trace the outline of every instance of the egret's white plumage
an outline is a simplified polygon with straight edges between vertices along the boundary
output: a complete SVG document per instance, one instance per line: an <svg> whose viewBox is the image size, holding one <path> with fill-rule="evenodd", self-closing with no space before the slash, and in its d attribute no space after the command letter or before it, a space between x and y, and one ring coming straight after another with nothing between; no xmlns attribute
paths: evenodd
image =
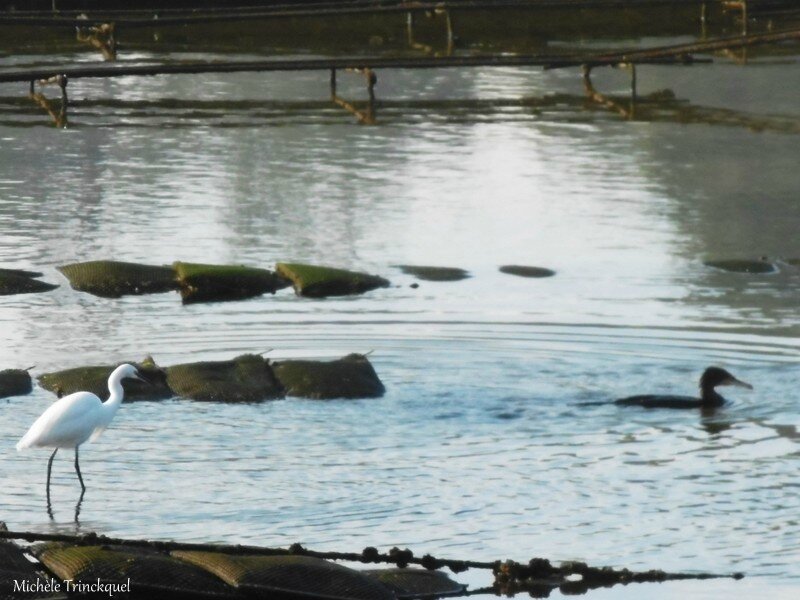
<svg viewBox="0 0 800 600"><path fill-rule="evenodd" d="M104 405L96 395L89 392L78 392L62 398L50 406L34 423L28 431L16 445L17 450L33 447L50 447L73 448L87 441L98 427L98 423L101 417L106 416L106 425L113 415L114 408L104 410Z"/></svg>
<svg viewBox="0 0 800 600"><path fill-rule="evenodd" d="M85 489L78 464L78 447L85 442L95 440L108 426L122 403L124 392L121 381L126 378L141 379L136 368L129 364L123 364L115 369L111 374L108 381L110 396L104 403L93 393L82 391L71 394L58 400L45 410L16 445L17 450L34 447L48 447L55 448L48 464L47 496L49 505L49 485L52 461L58 448L75 448L75 466L83 489Z"/></svg>

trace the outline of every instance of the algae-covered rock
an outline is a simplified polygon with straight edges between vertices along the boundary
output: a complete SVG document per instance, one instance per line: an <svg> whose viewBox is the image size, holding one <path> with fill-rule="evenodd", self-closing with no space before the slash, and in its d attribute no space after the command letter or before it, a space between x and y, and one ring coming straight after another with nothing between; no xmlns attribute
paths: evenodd
<svg viewBox="0 0 800 600"><path fill-rule="evenodd" d="M329 561L307 556L285 555L266 556L254 555L236 555L213 552L183 551L173 551L171 555L208 571L235 588L248 591L253 597L266 598L296 598L340 600L392 600L396 597L386 586L356 570Z"/></svg>
<svg viewBox="0 0 800 600"><path fill-rule="evenodd" d="M227 361L209 361L175 365L167 368L167 384L178 396L203 401L242 402L253 402L284 397L284 389L276 378L268 361L259 355L246 354Z"/></svg>
<svg viewBox="0 0 800 600"><path fill-rule="evenodd" d="M404 274L412 275L421 280L439 282L459 281L470 277L469 272L461 268L447 267L424 266L404 265L398 265Z"/></svg>
<svg viewBox="0 0 800 600"><path fill-rule="evenodd" d="M389 568L362 571L362 573L379 581L391 589L398 599L437 598L450 595L460 595L466 590L466 586L451 579L443 572L431 570L414 568Z"/></svg>
<svg viewBox="0 0 800 600"><path fill-rule="evenodd" d="M756 260L741 259L705 261L704 265L729 272L753 274L758 274L773 273L778 270L775 264L764 258Z"/></svg>
<svg viewBox="0 0 800 600"><path fill-rule="evenodd" d="M0 296L28 293L37 293L51 291L59 286L37 280L32 276L41 276L41 274L37 273L8 269L0 269Z"/></svg>
<svg viewBox="0 0 800 600"><path fill-rule="evenodd" d="M276 272L291 281L297 294L304 296L318 298L332 296L360 294L381 287L386 287L390 285L389 281L379 276L336 268L296 263L276 263Z"/></svg>
<svg viewBox="0 0 800 600"><path fill-rule="evenodd" d="M500 272L521 277L534 278L542 278L554 276L556 272L550 269L541 267L517 265L505 265L498 268Z"/></svg>
<svg viewBox="0 0 800 600"><path fill-rule="evenodd" d="M316 399L346 398L350 399L380 397L386 389L366 356L359 354L351 354L340 359L329 361L301 360L288 360L273 363L273 369L277 378L285 388L288 395Z"/></svg>
<svg viewBox="0 0 800 600"><path fill-rule="evenodd" d="M62 598L66 596L45 592L48 582L41 573L37 571L36 565L27 558L22 549L12 542L6 541L0 541L0 598L11 600L22 600L38 598ZM20 582L26 582L28 590L20 589Z"/></svg>
<svg viewBox="0 0 800 600"><path fill-rule="evenodd" d="M42 374L38 379L40 385L44 388L55 393L60 397L79 391L88 391L94 393L103 400L109 398L108 379L112 371L120 365L87 366ZM131 379L124 379L122 383L125 394L125 401L138 400L158 400L173 397L173 393L167 385L165 371L155 364L151 357L147 357L140 363L133 363L147 382Z"/></svg>
<svg viewBox="0 0 800 600"><path fill-rule="evenodd" d="M103 597L170 598L240 598L238 594L216 576L199 567L154 550L114 546L73 546L62 543L50 543L35 547L34 553L47 569L62 580L70 580L75 584L97 585L98 580L103 585L126 585L130 579L130 594L125 590L112 590L90 594L89 597Z"/></svg>
<svg viewBox="0 0 800 600"><path fill-rule="evenodd" d="M21 369L5 369L0 372L0 398L29 394L32 390L32 380L28 371Z"/></svg>
<svg viewBox="0 0 800 600"><path fill-rule="evenodd" d="M38 272L19 269L0 268L0 276L10 275L19 277L34 278L42 277L44 273Z"/></svg>
<svg viewBox="0 0 800 600"><path fill-rule="evenodd" d="M170 267L148 265L110 260L100 260L58 266L58 270L67 277L73 289L106 298L118 298L124 295L136 295L167 292L177 289L174 270Z"/></svg>
<svg viewBox="0 0 800 600"><path fill-rule="evenodd" d="M173 264L184 303L237 300L254 297L267 293L272 293L289 286L290 282L271 271L264 269L235 265L215 265L179 262Z"/></svg>

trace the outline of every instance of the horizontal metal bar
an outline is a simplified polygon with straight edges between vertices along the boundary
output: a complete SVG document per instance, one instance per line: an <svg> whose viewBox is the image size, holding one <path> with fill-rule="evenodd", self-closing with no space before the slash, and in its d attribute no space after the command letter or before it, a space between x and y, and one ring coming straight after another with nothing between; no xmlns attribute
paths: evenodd
<svg viewBox="0 0 800 600"><path fill-rule="evenodd" d="M568 66L576 63L598 66L620 63L618 58L599 58L588 56L582 61L574 56L530 55L491 55L487 56L393 58L379 57L345 57L326 59L245 61L176 63L168 64L124 65L71 66L57 67L51 66L32 69L0 71L0 82L17 82L44 79L56 75L65 75L68 79L91 78L105 78L131 76L152 76L166 74L190 74L213 73L299 71L342 69L428 69L461 67L554 66ZM659 57L651 58L633 59L627 62L658 64L687 64L696 61L690 57Z"/></svg>
<svg viewBox="0 0 800 600"><path fill-rule="evenodd" d="M256 10L234 9L222 12L212 11L194 11L174 16L161 16L158 11L140 11L144 14L151 15L159 14L158 18L150 17L130 17L132 12L117 13L102 11L88 14L88 18L43 16L49 13L40 13L34 16L15 13L0 14L0 25L59 26L83 26L113 20L118 26L131 27L160 27L243 20L337 16L348 16L360 14L384 14L446 10L523 9L576 9L599 8L642 8L660 6L699 6L708 0L452 0L443 2L432 1L379 3L345 3L334 5L327 3L302 7L282 5L273 7L262 7Z"/></svg>

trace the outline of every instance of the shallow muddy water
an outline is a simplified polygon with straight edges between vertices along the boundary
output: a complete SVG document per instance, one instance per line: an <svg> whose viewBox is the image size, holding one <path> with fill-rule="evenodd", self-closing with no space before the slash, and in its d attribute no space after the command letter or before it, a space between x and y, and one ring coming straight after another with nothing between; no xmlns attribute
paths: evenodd
<svg viewBox="0 0 800 600"><path fill-rule="evenodd" d="M39 269L62 287L49 294L0 297L0 368L35 366L33 374L80 365L139 359L149 353L162 365L272 350L268 357L332 357L366 351L388 389L383 399L324 402L295 399L243 405L205 404L179 400L125 404L104 436L80 452L88 488L76 527L73 512L79 489L66 454L54 463L54 523L45 512L46 451L17 453L13 444L53 398L44 391L0 401L1 517L13 529L98 531L108 535L278 545L299 541L314 549L347 550L396 546L453 558L526 560L533 555L633 568L747 573L747 579L621 587L592 593L594 598L794 598L800 585L798 394L800 360L799 269L783 263L774 275L729 273L703 265L707 259L800 258L798 94L796 55L688 67L643 67L638 71L642 95L670 87L677 102L653 107L649 119L632 122L585 102L578 72L504 68L379 73L377 126L361 126L327 99L327 73L206 76L201 87L193 77L87 80L70 83L70 127L60 131L26 99L20 85L0 85L0 266ZM272 266L276 261L319 262L382 274L395 285L358 298L300 300L289 290L247 301L183 306L177 293L106 300L73 291L54 268L61 263L107 258L161 264L176 260ZM714 414L580 405L653 390L692 394L703 368L721 364L754 386L753 392L728 387L731 405ZM473 276L460 282L418 282L395 267L402 264L462 267ZM594 85L624 98L627 73L597 70ZM525 279L498 272L505 263L555 269L551 279ZM67 55L6 58L4 66L73 59ZM341 94L363 99L361 79L342 76ZM470 572L458 577L479 587L489 578ZM149 60L145 52L124 60Z"/></svg>

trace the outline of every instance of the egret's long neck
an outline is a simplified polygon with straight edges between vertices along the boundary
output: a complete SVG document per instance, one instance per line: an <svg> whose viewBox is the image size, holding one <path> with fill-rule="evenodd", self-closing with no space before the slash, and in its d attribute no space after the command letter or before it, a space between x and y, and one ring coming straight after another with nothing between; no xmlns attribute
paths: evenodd
<svg viewBox="0 0 800 600"><path fill-rule="evenodd" d="M114 371L108 381L108 386L110 394L109 398L103 404L103 412L106 413L106 419L110 422L123 401L124 394L124 390L121 383L123 376L118 371Z"/></svg>

